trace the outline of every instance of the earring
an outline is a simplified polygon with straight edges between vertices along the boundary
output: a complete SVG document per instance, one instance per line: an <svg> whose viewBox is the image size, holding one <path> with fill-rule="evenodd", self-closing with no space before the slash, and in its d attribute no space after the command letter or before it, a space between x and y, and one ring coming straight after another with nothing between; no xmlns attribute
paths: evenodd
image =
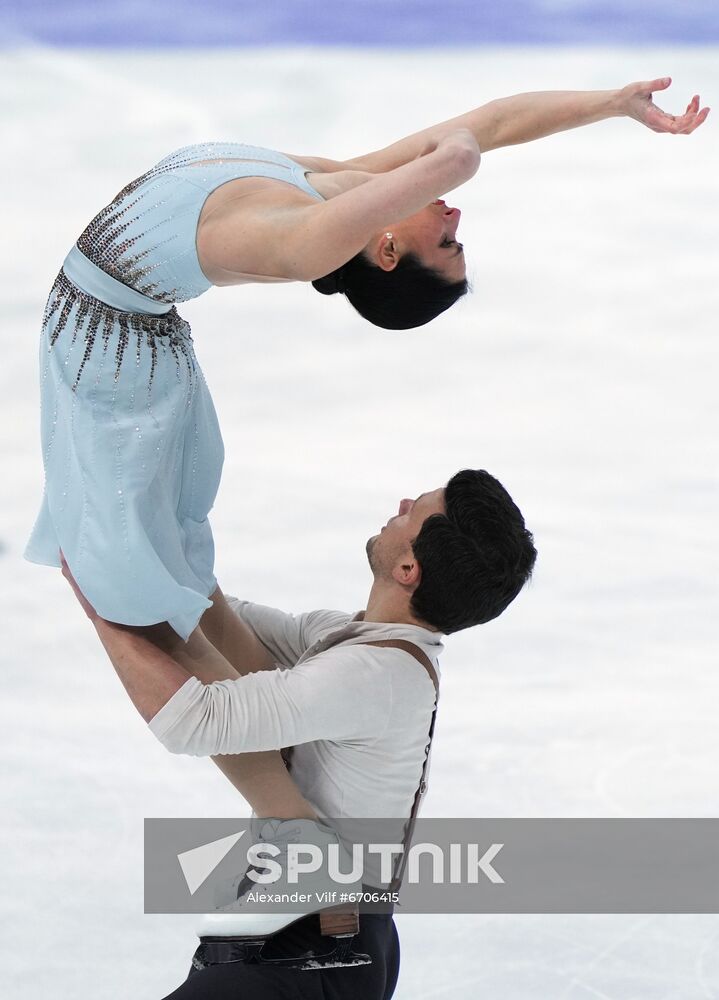
<svg viewBox="0 0 719 1000"><path fill-rule="evenodd" d="M385 232L385 237L390 240L393 239L393 234L388 232L386 234Z"/></svg>

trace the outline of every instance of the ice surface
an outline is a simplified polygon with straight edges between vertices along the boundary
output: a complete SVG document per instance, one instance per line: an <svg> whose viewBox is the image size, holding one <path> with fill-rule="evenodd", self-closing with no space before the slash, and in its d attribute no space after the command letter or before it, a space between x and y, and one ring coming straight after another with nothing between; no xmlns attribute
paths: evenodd
<svg viewBox="0 0 719 1000"><path fill-rule="evenodd" d="M540 554L534 583L497 623L450 638L443 662L443 687L425 815L512 816L709 816L718 814L717 527L717 239L719 152L713 117L692 137L658 136L625 119L486 155L477 178L449 199L464 209L460 237L466 245L475 294L422 330L399 334L368 328L339 298L329 300L300 285L216 290L184 307L223 425L228 457L214 517L218 576L226 591L290 609L363 606L369 582L363 545L405 497L436 487L462 466L486 467L508 486L535 532ZM607 88L671 73L676 81L663 103L680 112L695 91L716 104L719 64L717 49L525 50L510 48L429 53L320 50L110 53L32 50L3 53L0 76L3 109L2 378L2 652L2 974L4 996L158 1000L185 978L194 946L193 918L142 915L143 817L247 815L247 809L211 762L170 756L153 740L127 699L59 572L27 564L20 557L41 496L36 347L44 298L66 252L89 218L126 183L174 147L202 139L239 139L296 153L349 156L503 94L542 89ZM397 1000L670 1000L719 997L719 920L713 916L399 916L403 963Z"/></svg>

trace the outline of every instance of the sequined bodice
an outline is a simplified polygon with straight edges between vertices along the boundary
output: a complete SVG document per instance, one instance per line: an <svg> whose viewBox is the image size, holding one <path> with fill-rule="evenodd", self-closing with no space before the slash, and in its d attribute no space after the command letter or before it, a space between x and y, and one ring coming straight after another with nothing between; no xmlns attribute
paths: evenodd
<svg viewBox="0 0 719 1000"><path fill-rule="evenodd" d="M195 298L212 286L200 268L196 248L196 231L202 207L209 194L227 181L244 177L267 177L291 183L316 198L322 199L306 179L306 170L285 155L271 150L238 143L211 142L183 147L171 153L142 175L128 184L90 223L77 241L78 249L95 264L114 278L159 302L174 303Z"/></svg>

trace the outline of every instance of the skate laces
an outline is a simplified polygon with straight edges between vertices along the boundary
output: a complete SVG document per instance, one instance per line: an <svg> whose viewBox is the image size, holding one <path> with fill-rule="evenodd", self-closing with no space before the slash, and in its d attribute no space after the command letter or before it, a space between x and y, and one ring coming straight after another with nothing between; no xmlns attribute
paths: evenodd
<svg viewBox="0 0 719 1000"><path fill-rule="evenodd" d="M254 837L255 842L267 842L277 848L279 853L273 856L272 860L280 865L285 876L288 869L288 851L290 845L300 842L307 837L307 827L309 826L319 830L333 838L345 855L349 858L349 854L338 834L331 826L322 822L308 820L300 823L286 820L269 819L263 821ZM267 874L272 870L259 863L253 863L248 865L243 875L237 877L235 899L240 902L247 892L256 890L259 884L250 876L250 872L261 875ZM308 841L313 842L311 835Z"/></svg>

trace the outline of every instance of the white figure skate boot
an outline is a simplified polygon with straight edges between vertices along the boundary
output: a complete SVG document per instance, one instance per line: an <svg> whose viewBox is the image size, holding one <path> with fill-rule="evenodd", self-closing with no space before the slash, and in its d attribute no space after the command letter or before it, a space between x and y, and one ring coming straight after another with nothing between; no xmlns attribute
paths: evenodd
<svg viewBox="0 0 719 1000"><path fill-rule="evenodd" d="M232 961L243 961L304 969L372 964L369 955L352 952L352 940L359 930L359 912L357 902L338 903L340 891L353 894L362 892L362 878L341 884L331 879L328 870L328 850L332 844L337 853L339 871L350 874L353 862L348 851L331 826L321 821L266 819L254 819L250 827L254 843L266 843L279 850L270 856L282 869L281 878L264 884L250 877L250 871L265 874L261 861L248 867L246 871L218 887L215 896L216 912L202 915L196 930L201 941L199 964ZM331 938L326 952L306 954L298 958L263 958L262 949L267 938L314 912L319 914L321 935ZM255 903L247 899L250 893L284 894L303 893L311 896L304 912L258 912ZM323 863L317 871L297 873L296 882L288 879L288 848L294 844L315 845L322 850Z"/></svg>

